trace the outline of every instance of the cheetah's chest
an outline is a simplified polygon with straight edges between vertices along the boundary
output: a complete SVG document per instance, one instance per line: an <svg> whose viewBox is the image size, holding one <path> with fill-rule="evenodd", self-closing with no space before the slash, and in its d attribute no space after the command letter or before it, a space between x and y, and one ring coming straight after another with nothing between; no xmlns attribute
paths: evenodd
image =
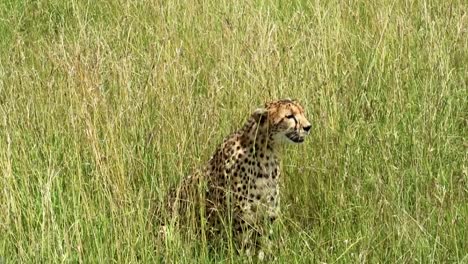
<svg viewBox="0 0 468 264"><path fill-rule="evenodd" d="M252 175L250 183L250 193L256 197L256 202L257 202L270 208L270 209L277 206L277 198L279 185L278 184L278 178L279 174L278 165L275 157L273 155L269 160L264 159L259 161L259 165L257 168L257 172Z"/></svg>
<svg viewBox="0 0 468 264"><path fill-rule="evenodd" d="M263 152L252 155L252 157L244 157L233 162L235 166L233 173L234 179L234 191L235 195L238 199L238 204L244 211L256 216L263 215L274 217L279 209L278 203L279 183L278 185L279 171L279 166L275 155L271 152ZM249 150L246 151L248 154Z"/></svg>

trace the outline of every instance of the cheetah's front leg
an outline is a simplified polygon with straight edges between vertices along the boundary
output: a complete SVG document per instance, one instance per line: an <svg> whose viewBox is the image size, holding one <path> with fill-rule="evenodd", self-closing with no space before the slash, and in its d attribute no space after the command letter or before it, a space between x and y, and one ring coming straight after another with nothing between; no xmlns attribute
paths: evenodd
<svg viewBox="0 0 468 264"><path fill-rule="evenodd" d="M269 217L266 219L261 218L259 219L251 217L254 215L244 212L243 217L239 217L235 223L236 237L238 242L239 248L239 252L246 255L250 258L256 256L258 260L262 261L269 258L272 253L273 244L271 238L273 233L272 224L276 217Z"/></svg>

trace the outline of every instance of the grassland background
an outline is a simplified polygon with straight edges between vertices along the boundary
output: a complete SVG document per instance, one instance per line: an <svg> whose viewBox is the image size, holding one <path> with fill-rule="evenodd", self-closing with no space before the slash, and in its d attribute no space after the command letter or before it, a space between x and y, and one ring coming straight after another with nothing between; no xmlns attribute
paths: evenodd
<svg viewBox="0 0 468 264"><path fill-rule="evenodd" d="M467 4L463 1L102 1L51 0L22 1L1 0L0 9L0 259L9 263L66 262L104 263L169 262L238 262L240 257L223 248L210 252L200 240L185 241L177 235L158 242L151 219L151 206L159 202L170 186L207 160L222 138L242 124L250 112L267 100L286 97L297 98L303 103L313 124L312 133L305 144L283 148L283 215L276 238L277 262L336 263L464 263L468 262L467 97Z"/></svg>

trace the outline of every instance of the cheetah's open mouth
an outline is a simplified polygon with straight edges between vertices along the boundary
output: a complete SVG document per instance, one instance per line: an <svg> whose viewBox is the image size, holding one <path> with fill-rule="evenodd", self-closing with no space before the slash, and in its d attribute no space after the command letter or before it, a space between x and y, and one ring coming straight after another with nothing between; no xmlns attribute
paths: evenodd
<svg viewBox="0 0 468 264"><path fill-rule="evenodd" d="M296 132L289 132L291 133L286 133L286 137L290 140L295 143L300 143L304 142L304 137L299 136Z"/></svg>

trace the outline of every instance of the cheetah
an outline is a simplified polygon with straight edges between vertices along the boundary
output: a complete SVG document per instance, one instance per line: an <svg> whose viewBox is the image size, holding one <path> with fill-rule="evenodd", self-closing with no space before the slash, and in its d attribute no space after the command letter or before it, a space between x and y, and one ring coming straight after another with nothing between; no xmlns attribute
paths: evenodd
<svg viewBox="0 0 468 264"><path fill-rule="evenodd" d="M210 159L204 168L182 180L181 184L170 194L169 205L172 220L191 214L193 218L204 219L209 235L225 230L226 223L231 223L231 230L238 242L239 248L248 251L258 246L258 238L267 236L266 226L274 222L280 211L279 191L280 165L277 154L278 146L285 142L294 143L302 143L311 130L311 125L305 116L304 108L295 100L284 99L266 103L264 107L254 111L243 127L226 138ZM257 257L262 258L264 253L260 250ZM201 211L203 217L198 216Z"/></svg>

